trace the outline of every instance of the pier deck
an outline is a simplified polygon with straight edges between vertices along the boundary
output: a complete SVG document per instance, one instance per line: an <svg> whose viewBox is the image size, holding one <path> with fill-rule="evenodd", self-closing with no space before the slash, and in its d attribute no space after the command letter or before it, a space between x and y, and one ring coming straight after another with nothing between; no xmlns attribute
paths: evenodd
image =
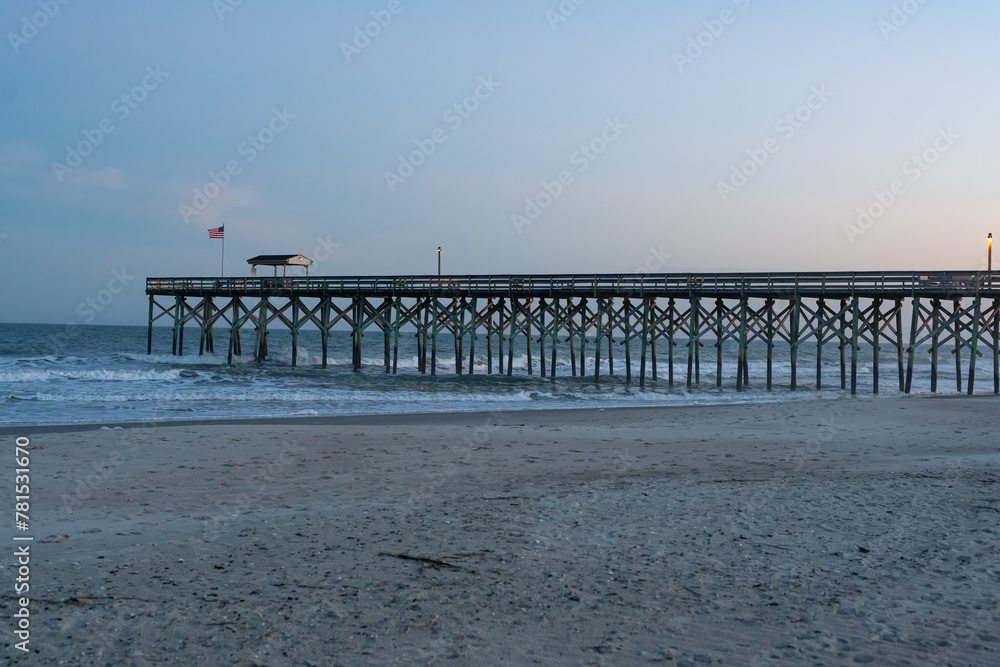
<svg viewBox="0 0 1000 667"><path fill-rule="evenodd" d="M487 372L513 373L513 344L519 340L527 347L527 373L534 373L533 353L537 344L538 372L555 376L557 347L569 344L573 375L613 373L616 343L623 348L625 376L632 380L631 349L637 345L640 359L639 383L660 379L657 346L666 361L666 381L673 385L677 347L689 386L700 383L702 347L715 348L716 381L721 387L723 347L727 340L738 348L737 389L750 384L747 348L754 340L767 345L766 388L771 389L774 344L788 343L791 357L791 389L796 389L799 374L798 353L806 344L816 347L815 386L821 388L823 347L832 343L840 357L840 387L857 393L858 354L863 345L872 350L873 391L878 392L880 351L887 346L897 359L899 391L910 392L916 349L930 342L932 391L936 391L940 351L953 353L958 390L973 394L978 358L989 357L993 364L993 392L1000 392L1000 274L969 271L922 272L751 273L737 274L627 274L316 277L148 278L149 312L147 353L152 353L152 323L165 316L173 323L172 354L182 354L185 325L199 328L199 353L214 352L214 329L225 322L230 331L228 358L242 354L241 333L245 326L254 332L253 358L262 363L267 357L267 340L272 326L284 325L291 333L294 365L299 331L308 326L320 330L325 367L330 335L337 324L351 329L354 370L360 370L362 337L371 326L381 332L386 372L396 373L401 328L416 331L419 372L435 374L439 333L446 332L454 336L456 372L474 372L475 344L485 337ZM586 367L588 345L595 345L592 367Z"/></svg>

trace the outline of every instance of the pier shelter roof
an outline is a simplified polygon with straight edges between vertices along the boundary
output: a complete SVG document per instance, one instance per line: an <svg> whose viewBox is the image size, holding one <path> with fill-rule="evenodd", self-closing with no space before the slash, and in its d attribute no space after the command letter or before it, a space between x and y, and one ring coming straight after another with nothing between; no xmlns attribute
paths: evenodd
<svg viewBox="0 0 1000 667"><path fill-rule="evenodd" d="M307 277L309 272L309 267L313 264L313 260L299 254L282 254L280 255L259 255L247 260L255 272L256 266L261 265L274 267L274 274L277 275L277 266L283 266L283 275L287 275L287 266L305 266Z"/></svg>

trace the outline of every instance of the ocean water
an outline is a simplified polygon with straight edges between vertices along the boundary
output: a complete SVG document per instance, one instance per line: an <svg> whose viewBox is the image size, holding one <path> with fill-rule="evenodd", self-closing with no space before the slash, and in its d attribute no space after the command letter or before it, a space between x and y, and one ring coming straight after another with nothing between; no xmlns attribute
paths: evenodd
<svg viewBox="0 0 1000 667"><path fill-rule="evenodd" d="M352 372L349 332L336 330L331 337L327 369L321 368L319 332L306 330L299 336L298 367L291 366L291 335L278 329L269 336L269 359L260 365L252 360L252 335L244 334L244 356L226 364L227 331L216 331L216 354L197 355L197 332L187 330L185 356L171 356L171 329L154 328L153 355L147 355L145 326L80 326L0 324L0 425L91 424L185 420L431 412L637 406L681 406L726 403L793 401L841 397L839 354L833 345L824 346L823 389L814 390L815 356L812 344L799 351L799 390L791 392L788 345L775 347L774 391L765 391L766 349L759 343L749 349L750 386L736 391L736 347L724 347L723 388L716 387L714 342L708 341L701 352L701 385L686 388L686 346L675 347L675 385L667 382L666 342L658 343L658 379L639 387L639 345L632 346L633 382L625 380L624 347L615 342L615 375L608 377L606 346L599 380L593 378L594 344L587 343L587 377L572 377L568 345L560 345L556 379L540 377L536 344L533 375L529 375L523 339L515 350L513 376L499 375L486 375L485 338L479 337L474 375L455 375L454 340L439 335L437 376L419 374L414 332L402 332L397 375L385 374L381 334L365 335L362 372ZM882 347L880 396L898 396L898 376L894 350ZM913 394L930 393L929 350L918 351L913 382ZM944 350L938 394L957 394L953 356ZM858 395L872 396L871 351L862 348ZM983 358L977 372L977 393L992 391L992 360ZM546 370L552 360L547 350Z"/></svg>

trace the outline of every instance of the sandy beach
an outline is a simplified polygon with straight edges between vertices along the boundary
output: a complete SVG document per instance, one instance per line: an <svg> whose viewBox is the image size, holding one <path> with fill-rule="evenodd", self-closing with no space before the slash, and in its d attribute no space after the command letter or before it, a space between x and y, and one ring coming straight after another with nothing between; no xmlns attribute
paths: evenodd
<svg viewBox="0 0 1000 667"><path fill-rule="evenodd" d="M698 408L541 411L93 428L2 429L11 450L18 435L31 439L31 658L14 649L12 595L3 596L5 662L44 665L638 665L653 664L796 665L988 665L1000 663L1000 495L999 400L993 398L866 398ZM4 560L4 580L12 587L17 567L10 547Z"/></svg>

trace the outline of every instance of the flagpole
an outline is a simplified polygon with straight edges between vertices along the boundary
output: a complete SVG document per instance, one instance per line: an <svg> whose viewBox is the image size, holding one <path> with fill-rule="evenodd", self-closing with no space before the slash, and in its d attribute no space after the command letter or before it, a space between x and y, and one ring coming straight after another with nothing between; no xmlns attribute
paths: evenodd
<svg viewBox="0 0 1000 667"><path fill-rule="evenodd" d="M224 278L224 232L223 230L222 247L221 269L221 277Z"/></svg>

